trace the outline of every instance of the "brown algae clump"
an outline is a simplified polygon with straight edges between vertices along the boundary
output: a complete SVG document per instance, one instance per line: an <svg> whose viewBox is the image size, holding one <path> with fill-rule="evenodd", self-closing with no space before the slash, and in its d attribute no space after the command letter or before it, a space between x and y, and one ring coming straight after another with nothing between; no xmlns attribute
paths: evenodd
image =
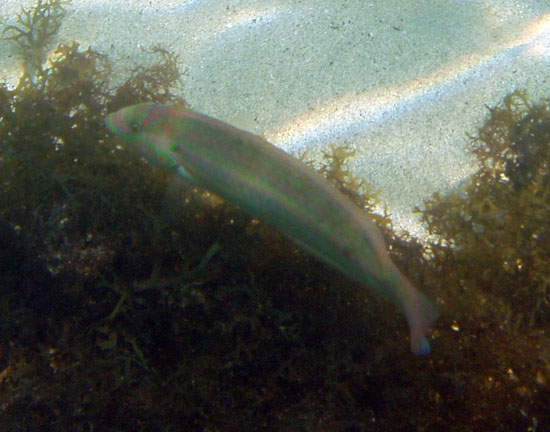
<svg viewBox="0 0 550 432"><path fill-rule="evenodd" d="M434 249L437 261L453 270L450 275L456 288L468 289L474 287L491 300L482 308L493 309L502 322L512 321L527 327L547 327L550 322L550 100L546 99L536 103L530 102L525 91L516 91L505 98L502 103L490 110L490 117L472 141L472 152L479 159L480 169L461 191L444 198L436 196L428 204L423 218L431 232L442 239Z"/></svg>
<svg viewBox="0 0 550 432"><path fill-rule="evenodd" d="M38 0L34 7L27 9L22 7L20 13L17 18L17 24L4 26L3 35L4 39L13 41L18 48L19 53L22 57L24 61L24 66L31 77L42 72L42 64L45 58L45 50L59 30L66 11L64 7L71 4L72 0Z"/></svg>

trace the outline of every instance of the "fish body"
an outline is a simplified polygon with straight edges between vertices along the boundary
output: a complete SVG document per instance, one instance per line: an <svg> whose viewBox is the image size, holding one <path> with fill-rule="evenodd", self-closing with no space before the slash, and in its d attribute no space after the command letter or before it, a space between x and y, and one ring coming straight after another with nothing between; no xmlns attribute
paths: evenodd
<svg viewBox="0 0 550 432"><path fill-rule="evenodd" d="M311 253L351 278L367 285L402 310L408 322L411 336L411 350L418 354L430 353L430 345L425 335L436 316L435 306L405 278L389 258L381 233L364 212L351 202L315 170L258 136L207 116L188 110L149 103L124 108L106 117L106 125L109 130L143 155L148 161L177 172L195 185L210 191L274 227Z"/></svg>

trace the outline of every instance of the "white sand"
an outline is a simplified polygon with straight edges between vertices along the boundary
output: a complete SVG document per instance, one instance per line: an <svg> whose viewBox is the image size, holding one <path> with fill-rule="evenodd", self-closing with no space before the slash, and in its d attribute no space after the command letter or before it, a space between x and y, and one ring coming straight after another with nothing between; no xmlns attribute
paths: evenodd
<svg viewBox="0 0 550 432"><path fill-rule="evenodd" d="M134 61L141 62L148 57L142 50L158 43L179 54L186 71L184 97L197 110L259 133L291 153L308 149L313 157L330 144L348 144L357 150L352 166L356 174L381 192L397 224L419 235L423 232L411 210L437 191L446 191L458 185L476 168L465 150L467 132L474 135L487 113L485 105L495 105L505 94L519 87L528 89L533 97L550 94L550 3L546 0L515 1L509 0L195 0L74 0L56 42L75 40L109 55L121 69ZM0 79L13 83L19 72L12 45L0 43ZM35 0L1 0L0 19L5 23L13 23L20 5L33 6Z"/></svg>

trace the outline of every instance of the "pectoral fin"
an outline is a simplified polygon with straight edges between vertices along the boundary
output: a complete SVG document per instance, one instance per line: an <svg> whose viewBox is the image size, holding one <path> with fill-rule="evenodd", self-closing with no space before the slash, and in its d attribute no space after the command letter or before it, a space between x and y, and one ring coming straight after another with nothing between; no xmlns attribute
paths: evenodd
<svg viewBox="0 0 550 432"><path fill-rule="evenodd" d="M176 170L176 174L184 178L188 181L194 184L196 184L191 175L182 165L179 165Z"/></svg>

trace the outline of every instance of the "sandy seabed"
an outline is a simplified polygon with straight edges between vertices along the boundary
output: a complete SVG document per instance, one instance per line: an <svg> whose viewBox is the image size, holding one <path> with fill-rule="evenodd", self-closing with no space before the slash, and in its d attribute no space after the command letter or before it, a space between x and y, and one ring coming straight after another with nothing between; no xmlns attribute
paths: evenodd
<svg viewBox="0 0 550 432"><path fill-rule="evenodd" d="M67 8L67 15L55 43L74 40L108 55L122 73L127 65L148 61L147 49L159 44L179 55L185 73L183 94L193 108L259 134L295 155L304 151L315 161L330 144L345 145L357 150L351 164L354 173L379 191L397 226L419 235L424 232L412 210L437 191L444 192L460 185L477 168L467 152L468 134L474 135L488 114L487 106L493 106L515 88L527 88L532 98L545 97L550 66L550 6L544 1L479 0L355 1L194 0L182 1L75 0ZM3 43L0 47L0 78L14 84L20 71L13 46ZM32 7L34 0L4 0L0 5L1 23L14 23L21 6Z"/></svg>

